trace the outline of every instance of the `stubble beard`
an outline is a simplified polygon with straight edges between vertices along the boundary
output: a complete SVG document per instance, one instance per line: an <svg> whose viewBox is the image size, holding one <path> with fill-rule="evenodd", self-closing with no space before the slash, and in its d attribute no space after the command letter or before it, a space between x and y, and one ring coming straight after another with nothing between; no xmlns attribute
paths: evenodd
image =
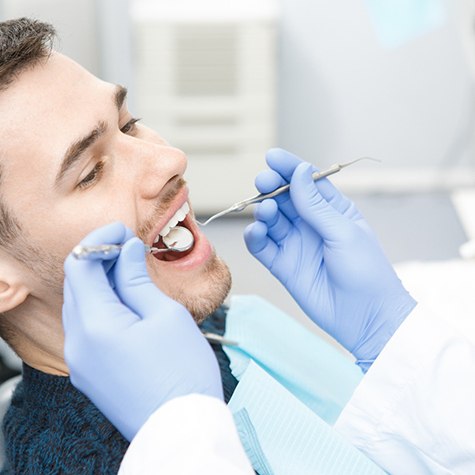
<svg viewBox="0 0 475 475"><path fill-rule="evenodd" d="M177 287L166 292L168 296L185 306L198 324L202 322L223 304L231 289L232 281L231 274L228 267L223 260L215 254L207 263L200 277L201 282L205 285L199 286L201 290L193 292L186 288ZM35 269L35 273L42 276L43 284L53 293L57 296L62 296L63 292L64 275L63 266L63 259L58 256L50 254L47 259L44 252L42 258L33 265Z"/></svg>
<svg viewBox="0 0 475 475"><path fill-rule="evenodd" d="M214 254L206 264L200 277L200 281L204 284L199 286L200 291L193 291L188 288L176 287L167 291L168 296L177 301L187 308L197 323L201 323L221 305L229 294L232 283L231 273L223 260ZM22 262L28 262L35 274L41 276L44 285L50 292L58 297L62 297L64 280L63 258L50 252L38 249L29 244L23 246Z"/></svg>
<svg viewBox="0 0 475 475"><path fill-rule="evenodd" d="M230 292L232 281L230 270L222 259L213 253L212 257L207 262L199 278L202 285L198 285L196 291L191 287L179 286L165 290L166 294L186 307L197 323L201 323L222 304ZM64 280L64 258L48 250L41 249L33 245L31 240L24 240L20 246L15 246L12 250L16 258L33 270L34 274L41 277L44 287L53 295L62 300Z"/></svg>
<svg viewBox="0 0 475 475"><path fill-rule="evenodd" d="M227 266L222 259L215 255L213 255L204 268L201 279L207 285L198 292L191 292L186 289L174 289L169 291L169 296L186 307L198 324L202 322L218 308L224 301L230 292L232 281L231 274Z"/></svg>

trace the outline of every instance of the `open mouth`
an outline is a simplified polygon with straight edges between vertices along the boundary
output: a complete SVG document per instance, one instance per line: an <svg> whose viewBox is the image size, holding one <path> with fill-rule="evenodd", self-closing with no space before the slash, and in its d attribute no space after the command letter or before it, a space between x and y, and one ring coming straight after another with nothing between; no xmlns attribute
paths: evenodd
<svg viewBox="0 0 475 475"><path fill-rule="evenodd" d="M189 214L190 208L186 201L175 213L155 238L153 246L163 250L167 248L164 241L169 233L178 225L187 228L192 234L196 241L195 233L193 231L192 219ZM186 256L192 252L194 246L192 245L190 249L182 252L170 250L166 252L160 252L152 255L157 259L163 261L176 261Z"/></svg>

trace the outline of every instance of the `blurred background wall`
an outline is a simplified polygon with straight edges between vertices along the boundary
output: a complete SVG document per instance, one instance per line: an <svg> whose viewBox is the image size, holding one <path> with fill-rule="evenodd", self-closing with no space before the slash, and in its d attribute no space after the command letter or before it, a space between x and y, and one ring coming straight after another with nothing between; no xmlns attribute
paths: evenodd
<svg viewBox="0 0 475 475"><path fill-rule="evenodd" d="M33 17L53 23L57 29L60 37L59 48L72 57L82 65L96 74L100 72L100 63L98 39L98 22L96 0L82 0L81 2L54 0L1 0L0 5L0 13L3 19L17 18L23 16Z"/></svg>
<svg viewBox="0 0 475 475"><path fill-rule="evenodd" d="M264 167L264 152L271 146L283 146L322 168L367 154L383 160L382 164L360 163L336 176L333 181L354 199L379 236L392 262L414 259L445 259L458 257L460 244L475 236L473 183L475 179L474 8L473 0L331 0L243 0L239 2L220 0L0 0L0 15L5 19L25 15L53 22L62 37L58 48L104 79L124 84L130 89L130 109L188 154L190 163L188 177L196 212L205 216L255 192L253 182L256 172ZM234 276L233 293L259 293L291 313L301 314L277 282L247 254L240 235L251 218L247 215L219 221L205 230L229 264Z"/></svg>
<svg viewBox="0 0 475 475"><path fill-rule="evenodd" d="M302 155L326 165L352 157L367 155L383 159L382 167L366 166L370 169L360 173L362 166L340 177L348 185L355 176L363 180L361 190L378 189L385 191L401 189L419 191L418 185L442 186L434 172L439 169L454 171L459 166L467 166L471 172L474 165L474 85L461 32L470 17L468 10L461 16L464 2L447 0L383 2L360 0L353 1L339 0L330 2L306 0L281 0L281 23L279 69L279 142ZM464 182L465 167L455 180Z"/></svg>
<svg viewBox="0 0 475 475"><path fill-rule="evenodd" d="M471 66L475 52L473 44L473 2L468 0L393 1L379 2L372 0L264 0L233 2L210 0L195 1L179 0L0 0L0 12L4 18L27 15L49 20L57 26L61 36L60 49L106 80L126 83L131 91L132 105L155 125L163 127L165 136L181 137L184 146L191 140L184 138L177 121L175 131L168 119L178 102L166 104L172 112L163 112L165 82L157 73L168 74L170 80L177 79L164 65L177 72L178 61L190 65L189 85L199 83L200 61L203 81L214 55L217 76L227 69L229 81L236 81L238 92L231 114L223 105L223 112L207 119L215 127L214 142L224 141L223 135L233 127L242 141L254 140L253 157L230 161L232 150L223 146L220 159L241 183L238 190L252 188L245 180L254 175L253 162L263 163L262 157L267 145L280 145L323 167L363 155L374 156L383 160L382 165L364 164L335 179L349 191L423 191L473 183L474 177L474 83ZM237 188L229 195L229 186L218 187L217 199L201 198L201 187L208 195L209 187L201 186L197 178L197 198L205 212L236 196ZM206 95L209 111L214 97L225 97L216 78ZM210 54L196 59L195 68L191 68L193 55L178 54L188 48L190 52L198 51L200 43ZM246 108L256 120L249 127L258 131L253 135L242 127ZM216 151L208 139L210 155ZM191 115L184 122L194 125ZM207 107L205 101L193 107ZM183 33L188 30L188 44ZM242 168L253 168L247 174ZM188 127L190 137L194 127Z"/></svg>

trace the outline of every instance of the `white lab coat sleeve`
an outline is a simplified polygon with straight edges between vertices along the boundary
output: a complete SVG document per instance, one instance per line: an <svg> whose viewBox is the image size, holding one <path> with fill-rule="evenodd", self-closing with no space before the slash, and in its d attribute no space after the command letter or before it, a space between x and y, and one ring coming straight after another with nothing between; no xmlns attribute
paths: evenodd
<svg viewBox="0 0 475 475"><path fill-rule="evenodd" d="M393 336L363 379L337 421L335 428L348 440L392 475L453 474L475 474L475 330L474 325L475 317L450 320L451 316L438 316L431 310L419 303Z"/></svg>
<svg viewBox="0 0 475 475"><path fill-rule="evenodd" d="M223 402L215 398L196 394L175 398L161 406L147 421L132 441L121 463L119 475L146 475L159 473L181 475L219 475L225 474L234 475L250 475L254 472L241 444L230 410Z"/></svg>

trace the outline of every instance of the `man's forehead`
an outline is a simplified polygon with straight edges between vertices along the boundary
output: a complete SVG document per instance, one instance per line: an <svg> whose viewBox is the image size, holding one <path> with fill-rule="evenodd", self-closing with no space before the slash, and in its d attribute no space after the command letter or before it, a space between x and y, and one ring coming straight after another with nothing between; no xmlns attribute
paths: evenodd
<svg viewBox="0 0 475 475"><path fill-rule="evenodd" d="M52 116L56 112L64 112L60 107L73 104L80 101L86 101L93 105L94 97L88 98L91 94L96 93L98 88L105 84L67 56L55 52L48 58L21 72L18 77L9 88L0 93L0 109L9 109L10 120L20 117L24 120L28 117L47 114Z"/></svg>
<svg viewBox="0 0 475 475"><path fill-rule="evenodd" d="M58 52L53 52L49 58L22 72L9 88L0 93L0 139L3 150L22 149L34 146L37 151L44 149L51 153L58 153L79 133L85 132L99 117L101 106L112 93L114 86L100 80L68 57Z"/></svg>

